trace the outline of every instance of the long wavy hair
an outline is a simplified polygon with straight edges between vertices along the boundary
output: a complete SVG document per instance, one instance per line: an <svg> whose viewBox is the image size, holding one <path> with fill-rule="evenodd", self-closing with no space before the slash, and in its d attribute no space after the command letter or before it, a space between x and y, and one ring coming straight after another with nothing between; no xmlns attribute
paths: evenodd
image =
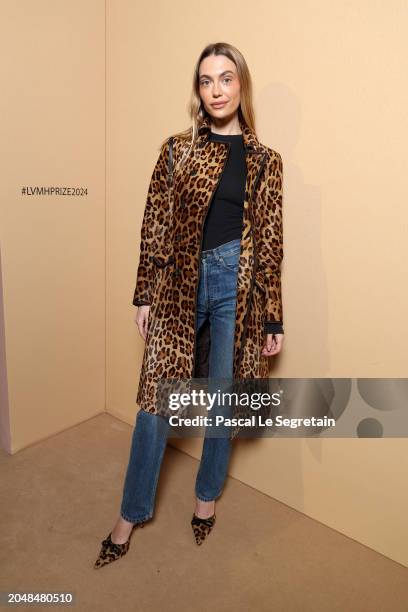
<svg viewBox="0 0 408 612"><path fill-rule="evenodd" d="M210 116L205 109L202 103L199 91L199 70L201 62L207 57L211 55L225 55L235 64L240 84L240 105L238 109L238 113L241 120L251 129L256 133L255 128L255 115L253 105L252 81L248 67L244 57L240 51L232 45L224 42L209 43L202 51L197 61L194 69L192 89L188 110L192 125L185 130L174 135L189 143L189 145L182 156L176 164L174 170L175 172L183 166L194 147L198 137L198 131L205 118ZM163 141L161 146L168 142L169 136Z"/></svg>

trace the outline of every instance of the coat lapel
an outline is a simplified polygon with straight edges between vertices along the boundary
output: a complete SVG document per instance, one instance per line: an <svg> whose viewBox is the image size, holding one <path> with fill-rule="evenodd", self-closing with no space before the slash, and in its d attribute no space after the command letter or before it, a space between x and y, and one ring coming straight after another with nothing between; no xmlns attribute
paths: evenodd
<svg viewBox="0 0 408 612"><path fill-rule="evenodd" d="M249 128L241 119L238 119L243 136L247 168L247 173L245 189L245 199L244 208L248 208L251 202L258 178L266 160L266 155L254 131ZM211 129L210 118L206 115L198 130L198 139L197 143L198 147L204 147L209 140Z"/></svg>

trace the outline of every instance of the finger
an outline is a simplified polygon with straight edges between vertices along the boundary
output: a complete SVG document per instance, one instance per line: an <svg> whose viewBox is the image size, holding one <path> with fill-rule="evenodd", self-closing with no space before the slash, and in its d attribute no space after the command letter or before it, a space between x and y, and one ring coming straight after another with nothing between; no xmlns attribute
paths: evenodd
<svg viewBox="0 0 408 612"><path fill-rule="evenodd" d="M265 343L264 348L269 352L275 348L276 344L276 340L274 335L272 334L267 334Z"/></svg>
<svg viewBox="0 0 408 612"><path fill-rule="evenodd" d="M274 338L273 334L267 334L266 337L265 347L269 353L270 350L271 351L274 345Z"/></svg>
<svg viewBox="0 0 408 612"><path fill-rule="evenodd" d="M149 323L149 318L147 315L144 319L144 338L146 341L148 331Z"/></svg>
<svg viewBox="0 0 408 612"><path fill-rule="evenodd" d="M266 341L262 351L262 355L271 356L279 352L280 348L279 349L280 343L280 338L272 334L268 334L268 336L272 336L272 340L270 344L268 341L269 339L268 337Z"/></svg>
<svg viewBox="0 0 408 612"><path fill-rule="evenodd" d="M144 319L145 318L139 317L137 321L138 330L140 335L144 340L145 338Z"/></svg>

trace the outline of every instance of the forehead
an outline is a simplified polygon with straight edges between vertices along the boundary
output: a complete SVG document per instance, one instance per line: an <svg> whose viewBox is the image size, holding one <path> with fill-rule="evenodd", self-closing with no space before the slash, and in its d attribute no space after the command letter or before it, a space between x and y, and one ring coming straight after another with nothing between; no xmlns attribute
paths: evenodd
<svg viewBox="0 0 408 612"><path fill-rule="evenodd" d="M200 76L204 74L209 75L213 75L215 76L227 70L229 70L236 74L236 67L233 61L224 55L212 55L207 57L200 63L199 72Z"/></svg>

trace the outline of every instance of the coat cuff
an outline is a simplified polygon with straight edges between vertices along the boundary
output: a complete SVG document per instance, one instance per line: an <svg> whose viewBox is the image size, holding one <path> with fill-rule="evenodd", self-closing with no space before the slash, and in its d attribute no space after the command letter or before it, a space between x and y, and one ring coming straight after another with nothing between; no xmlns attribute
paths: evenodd
<svg viewBox="0 0 408 612"><path fill-rule="evenodd" d="M150 302L149 302L142 300L138 300L138 299L134 297L132 303L134 306L151 305Z"/></svg>
<svg viewBox="0 0 408 612"><path fill-rule="evenodd" d="M266 321L264 325L265 331L265 333L270 334L284 334L284 331L282 321Z"/></svg>

